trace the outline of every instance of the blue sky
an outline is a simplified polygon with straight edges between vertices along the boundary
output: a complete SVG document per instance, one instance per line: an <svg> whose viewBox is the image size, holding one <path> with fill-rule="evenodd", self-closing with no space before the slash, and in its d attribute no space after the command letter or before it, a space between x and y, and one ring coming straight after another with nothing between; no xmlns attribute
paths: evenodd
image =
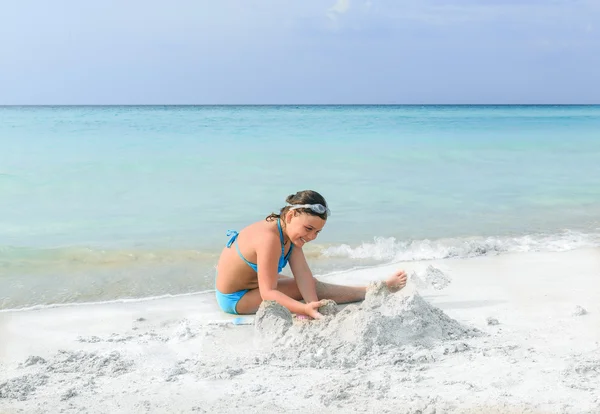
<svg viewBox="0 0 600 414"><path fill-rule="evenodd" d="M202 104L337 103L600 103L600 0L563 1L559 0L480 0L168 0L101 0L22 0L4 2L0 15L0 104Z"/></svg>

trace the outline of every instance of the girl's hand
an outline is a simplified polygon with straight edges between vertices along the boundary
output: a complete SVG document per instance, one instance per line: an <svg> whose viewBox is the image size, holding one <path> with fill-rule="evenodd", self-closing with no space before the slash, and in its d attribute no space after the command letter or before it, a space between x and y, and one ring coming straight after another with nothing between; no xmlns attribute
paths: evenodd
<svg viewBox="0 0 600 414"><path fill-rule="evenodd" d="M324 316L318 312L318 308L324 305L321 301L317 301L315 302L310 302L304 305L304 314L308 315L314 319L322 319Z"/></svg>

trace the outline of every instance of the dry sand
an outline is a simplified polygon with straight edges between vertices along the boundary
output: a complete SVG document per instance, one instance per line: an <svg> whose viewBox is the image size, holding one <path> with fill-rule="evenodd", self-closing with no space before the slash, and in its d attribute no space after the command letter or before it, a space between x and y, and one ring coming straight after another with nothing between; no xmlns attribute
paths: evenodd
<svg viewBox="0 0 600 414"><path fill-rule="evenodd" d="M147 301L73 306L0 313L0 413L185 413L282 412L499 413L600 413L600 249L585 249L568 252L514 254L500 256L407 263L334 275L325 279L336 283L367 284L381 279L400 266L412 274L408 287L392 294L380 284L372 283L365 302L343 306L327 305L326 318L318 321L299 320L275 303L264 303L256 317L235 317L220 313L210 293Z"/></svg>

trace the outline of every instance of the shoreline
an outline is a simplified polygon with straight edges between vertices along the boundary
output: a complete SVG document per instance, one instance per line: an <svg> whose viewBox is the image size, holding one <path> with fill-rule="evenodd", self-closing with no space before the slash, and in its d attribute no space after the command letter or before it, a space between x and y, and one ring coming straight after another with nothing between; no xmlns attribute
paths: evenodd
<svg viewBox="0 0 600 414"><path fill-rule="evenodd" d="M5 273L0 280L0 291L4 292L4 296L0 296L0 312L19 310L31 310L76 304L86 305L97 303L123 302L190 295L214 290L214 275L217 252L209 252L166 250L123 250L92 250L78 246L71 252L46 257L43 249L25 260L25 256L10 259L13 248L5 249L4 263ZM327 279L355 271L375 269L395 263L407 263L443 260L454 260L532 252L557 252L600 247L600 232L580 233L569 230L559 234L545 235L526 235L511 237L477 237L453 239L398 241L394 237L382 238L352 246L347 244L331 245L315 245L307 254L308 262L316 277ZM291 271L287 267L282 273L291 277Z"/></svg>

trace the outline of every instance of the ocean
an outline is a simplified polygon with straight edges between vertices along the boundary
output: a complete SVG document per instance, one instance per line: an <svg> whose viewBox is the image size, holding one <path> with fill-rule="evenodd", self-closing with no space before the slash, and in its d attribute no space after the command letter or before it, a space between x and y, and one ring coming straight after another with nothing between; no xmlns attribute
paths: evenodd
<svg viewBox="0 0 600 414"><path fill-rule="evenodd" d="M332 214L319 238L304 248L314 273L320 277L356 269L403 261L504 254L514 252L559 251L600 245L600 106L533 105L529 106L351 106L78 106L0 107L0 310L89 302L132 300L193 293L214 289L214 269L229 229L238 229L284 207L286 196L304 188L318 191L327 198Z"/></svg>

